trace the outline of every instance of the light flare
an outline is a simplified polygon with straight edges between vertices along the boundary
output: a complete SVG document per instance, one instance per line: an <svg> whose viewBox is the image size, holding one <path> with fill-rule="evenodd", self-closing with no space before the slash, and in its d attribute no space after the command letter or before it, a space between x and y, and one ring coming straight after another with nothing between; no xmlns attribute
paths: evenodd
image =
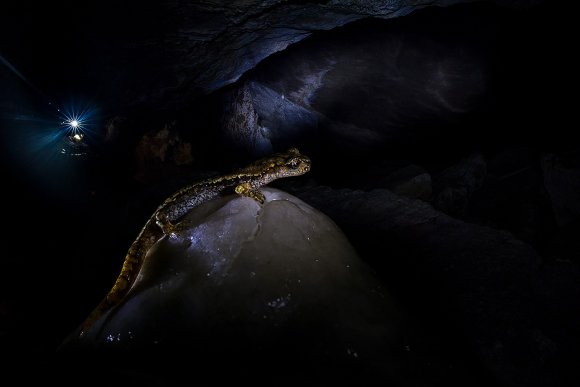
<svg viewBox="0 0 580 387"><path fill-rule="evenodd" d="M89 131L90 119L93 114L90 108L80 109L69 108L65 109L58 109L61 119L61 126L64 134L72 140L79 142L85 137L87 131Z"/></svg>

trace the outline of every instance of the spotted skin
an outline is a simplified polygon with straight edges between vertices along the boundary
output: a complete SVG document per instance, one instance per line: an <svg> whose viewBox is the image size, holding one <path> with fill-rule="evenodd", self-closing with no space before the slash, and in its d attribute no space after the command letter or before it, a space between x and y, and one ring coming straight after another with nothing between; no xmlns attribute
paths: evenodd
<svg viewBox="0 0 580 387"><path fill-rule="evenodd" d="M278 153L252 163L236 172L198 182L177 191L162 203L147 222L136 239L130 247L124 261L121 271L112 288L106 296L81 325L80 336L84 336L93 324L106 312L121 302L133 285L146 255L150 248L165 235L169 235L174 232L176 223L194 208L206 202L232 191L242 196L250 197L263 205L265 198L259 188L277 179L301 175L309 171L311 163L309 158L303 155L295 148L291 148L286 152Z"/></svg>

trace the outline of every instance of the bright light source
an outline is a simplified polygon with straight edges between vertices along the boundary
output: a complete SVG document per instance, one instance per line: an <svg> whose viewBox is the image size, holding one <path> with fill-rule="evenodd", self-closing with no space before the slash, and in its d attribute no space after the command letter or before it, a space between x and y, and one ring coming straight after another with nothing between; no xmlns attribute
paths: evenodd
<svg viewBox="0 0 580 387"><path fill-rule="evenodd" d="M73 133L77 133L77 130L79 130L83 129L83 124L79 117L67 117L67 119L65 123Z"/></svg>
<svg viewBox="0 0 580 387"><path fill-rule="evenodd" d="M86 140L93 125L92 120L94 114L94 110L88 106L83 109L80 109L72 107L65 109L60 113L61 123L60 121L61 129L61 133L66 136L69 142L69 145L80 146L86 146L85 140Z"/></svg>
<svg viewBox="0 0 580 387"><path fill-rule="evenodd" d="M77 114L74 113L70 114L65 114L63 118L64 118L62 124L67 133L71 139L75 140L77 138L72 138L77 134L81 134L81 140L86 127L86 121L83 119L82 114Z"/></svg>

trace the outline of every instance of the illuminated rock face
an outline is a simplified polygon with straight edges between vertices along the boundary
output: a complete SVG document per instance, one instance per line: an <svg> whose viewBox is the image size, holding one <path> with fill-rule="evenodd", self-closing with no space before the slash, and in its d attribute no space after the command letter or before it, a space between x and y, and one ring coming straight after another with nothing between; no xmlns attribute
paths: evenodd
<svg viewBox="0 0 580 387"><path fill-rule="evenodd" d="M303 367L314 367L318 371L332 369L334 377L348 376L334 371L350 368L349 375L354 378L352 369L368 368L375 363L375 372L382 374L389 368L389 355L396 347L398 315L392 303L366 265L362 263L342 232L328 217L293 196L278 190L265 188L266 201L263 206L251 199L234 195L210 202L192 211L181 224L181 230L173 237L163 239L153 247L146 259L137 281L125 302L99 321L81 342L89 349L107 350L134 353L130 357L147 353L160 359L184 351L202 367L212 367L218 364L228 368L234 365L247 371L249 367L262 374L272 372L273 359L284 367L282 372L295 377L295 373L314 375ZM372 371L365 370L365 374L375 376Z"/></svg>

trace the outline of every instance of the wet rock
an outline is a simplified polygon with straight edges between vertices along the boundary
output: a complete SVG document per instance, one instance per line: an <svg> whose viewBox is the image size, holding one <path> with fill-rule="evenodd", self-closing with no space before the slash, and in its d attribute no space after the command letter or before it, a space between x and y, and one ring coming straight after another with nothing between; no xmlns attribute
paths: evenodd
<svg viewBox="0 0 580 387"><path fill-rule="evenodd" d="M400 329L401 315L368 266L362 262L339 228L326 216L298 199L281 191L265 188L266 202L262 205L251 199L235 195L209 202L193 210L181 224L175 236L162 239L149 252L134 286L123 303L102 317L81 339L72 337L63 350L64 354L80 352L89 358L128 355L127 368L134 358L156 366L155 370L137 363L139 374L179 376L189 378L192 371L199 382L214 382L229 378L232 373L243 379L259 383L280 377L287 382L330 381L339 385L360 381L386 381L402 375L392 374L401 359L392 359L392 354L403 349Z"/></svg>

